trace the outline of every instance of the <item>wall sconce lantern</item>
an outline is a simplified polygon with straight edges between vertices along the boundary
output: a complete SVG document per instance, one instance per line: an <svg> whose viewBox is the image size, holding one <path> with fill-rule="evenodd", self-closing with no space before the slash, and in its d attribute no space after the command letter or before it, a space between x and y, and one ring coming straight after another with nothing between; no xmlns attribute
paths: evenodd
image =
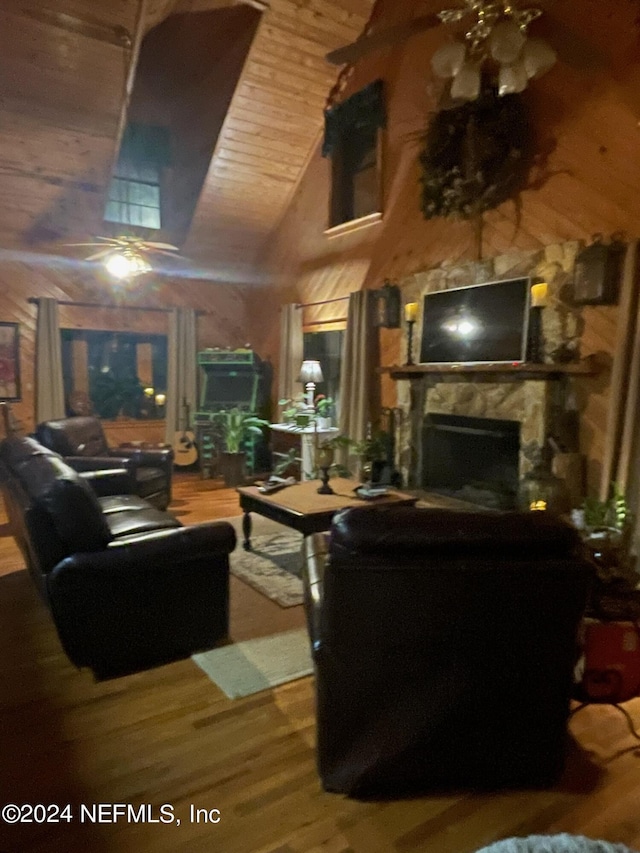
<svg viewBox="0 0 640 853"><path fill-rule="evenodd" d="M383 287L376 291L377 302L376 305L376 326L386 328L400 328L401 322L401 296L399 287L385 280Z"/></svg>
<svg viewBox="0 0 640 853"><path fill-rule="evenodd" d="M614 304L617 302L622 255L625 246L620 242L614 241L608 244L603 243L602 235L596 235L592 244L583 249L576 257L574 268L573 287L573 302L578 305L605 305Z"/></svg>

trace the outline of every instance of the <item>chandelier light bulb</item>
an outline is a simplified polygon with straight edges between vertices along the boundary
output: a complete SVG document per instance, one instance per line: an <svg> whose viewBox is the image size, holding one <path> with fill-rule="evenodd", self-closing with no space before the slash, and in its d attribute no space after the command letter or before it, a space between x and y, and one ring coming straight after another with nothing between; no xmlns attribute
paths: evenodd
<svg viewBox="0 0 640 853"><path fill-rule="evenodd" d="M456 75L459 71L465 59L466 50L465 45L459 42L454 42L443 45L435 52L431 60L431 64L434 72L437 76L447 79Z"/></svg>
<svg viewBox="0 0 640 853"><path fill-rule="evenodd" d="M477 99L480 93L481 85L480 65L468 61L463 64L458 72L454 77L451 87L451 94L452 98L472 101Z"/></svg>
<svg viewBox="0 0 640 853"><path fill-rule="evenodd" d="M550 69L555 63L557 59L557 55L547 42L541 39L535 38L529 38L525 44L522 53L522 61L529 78L534 78L540 76Z"/></svg>
<svg viewBox="0 0 640 853"><path fill-rule="evenodd" d="M524 64L520 61L514 63L502 65L500 69L498 81L498 94L501 96L523 92L527 85L528 79Z"/></svg>
<svg viewBox="0 0 640 853"><path fill-rule="evenodd" d="M515 62L518 58L526 41L526 37L519 27L513 19L505 19L496 25L493 29L489 38L489 46L492 57L497 61L504 64L509 64Z"/></svg>

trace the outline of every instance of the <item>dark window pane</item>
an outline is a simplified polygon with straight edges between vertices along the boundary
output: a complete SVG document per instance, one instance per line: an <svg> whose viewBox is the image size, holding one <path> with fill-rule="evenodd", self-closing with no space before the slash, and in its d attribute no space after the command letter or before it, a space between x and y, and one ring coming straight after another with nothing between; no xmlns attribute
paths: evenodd
<svg viewBox="0 0 640 853"><path fill-rule="evenodd" d="M155 402L155 394L166 394L167 372L167 336L123 332L61 329L65 397L68 406L71 395L80 391L88 393L95 413L99 418L114 418L120 413L133 418L152 418L164 416L164 411L157 408Z"/></svg>

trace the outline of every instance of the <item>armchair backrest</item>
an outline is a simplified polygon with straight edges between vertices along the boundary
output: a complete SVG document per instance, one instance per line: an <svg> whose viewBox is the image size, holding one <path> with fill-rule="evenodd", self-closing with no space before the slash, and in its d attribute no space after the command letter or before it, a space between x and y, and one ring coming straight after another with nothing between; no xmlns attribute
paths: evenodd
<svg viewBox="0 0 640 853"><path fill-rule="evenodd" d="M36 427L36 437L45 447L49 448L62 456L84 456L88 457L105 456L109 454L109 448L100 419L89 416L77 416L43 422Z"/></svg>
<svg viewBox="0 0 640 853"><path fill-rule="evenodd" d="M576 636L592 572L575 529L544 513L469 512L413 507L365 507L338 512L332 523L315 648L318 719L318 761L325 788L346 792L394 791L432 785L497 786L548 783L561 766L576 650Z"/></svg>

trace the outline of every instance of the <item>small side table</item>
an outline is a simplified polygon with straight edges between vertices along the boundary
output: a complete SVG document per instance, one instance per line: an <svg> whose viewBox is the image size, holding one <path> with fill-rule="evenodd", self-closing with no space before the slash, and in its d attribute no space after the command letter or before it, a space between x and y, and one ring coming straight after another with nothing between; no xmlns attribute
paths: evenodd
<svg viewBox="0 0 640 853"><path fill-rule="evenodd" d="M315 467L314 453L316 440L320 442L331 438L338 434L339 430L335 427L320 429L316 429L313 427L298 427L293 424L284 423L270 424L271 430L300 436L301 478L304 481L313 479Z"/></svg>

